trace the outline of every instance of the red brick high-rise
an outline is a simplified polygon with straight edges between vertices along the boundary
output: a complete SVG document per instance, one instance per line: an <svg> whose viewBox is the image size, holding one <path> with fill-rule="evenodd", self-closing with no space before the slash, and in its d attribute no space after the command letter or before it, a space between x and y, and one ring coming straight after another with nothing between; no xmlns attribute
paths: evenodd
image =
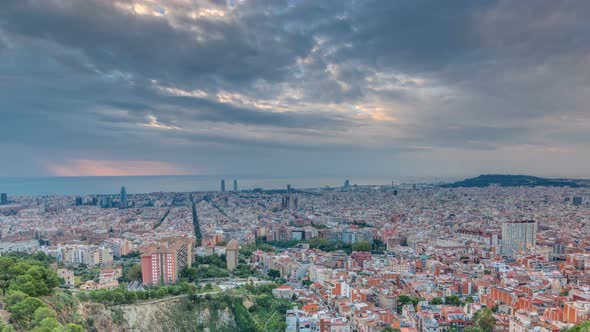
<svg viewBox="0 0 590 332"><path fill-rule="evenodd" d="M141 258L142 272L142 277L143 285L151 285L168 284L176 282L181 270L192 265L192 259L194 242L194 238L175 238L143 249Z"/></svg>

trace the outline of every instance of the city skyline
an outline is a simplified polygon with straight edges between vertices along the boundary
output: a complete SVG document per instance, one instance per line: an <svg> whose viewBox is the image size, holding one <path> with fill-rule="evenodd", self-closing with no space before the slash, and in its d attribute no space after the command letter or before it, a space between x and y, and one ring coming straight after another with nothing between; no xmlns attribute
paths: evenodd
<svg viewBox="0 0 590 332"><path fill-rule="evenodd" d="M250 332L590 332L590 25L590 2L542 0L41 0L0 0L0 332L26 331L81 332L171 331Z"/></svg>
<svg viewBox="0 0 590 332"><path fill-rule="evenodd" d="M584 16L590 5L584 2L525 1L455 2L443 5L435 1L321 1L105 0L69 1L9 0L0 2L0 151L3 157L1 177L174 175L205 175L234 174L239 177L374 176L468 176L490 173L589 178L590 147L589 84L590 24Z"/></svg>

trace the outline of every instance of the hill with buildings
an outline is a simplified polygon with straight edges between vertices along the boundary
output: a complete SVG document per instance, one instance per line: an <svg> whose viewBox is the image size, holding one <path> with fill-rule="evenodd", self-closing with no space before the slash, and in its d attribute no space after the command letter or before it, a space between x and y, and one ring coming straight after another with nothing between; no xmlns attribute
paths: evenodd
<svg viewBox="0 0 590 332"><path fill-rule="evenodd" d="M578 179L554 179L523 175L513 175L491 174L483 175L448 184L442 185L442 187L452 188L463 187L486 187L490 186L513 187L520 186L533 187L537 186L556 187L572 187L576 188L583 187L590 187L590 180Z"/></svg>

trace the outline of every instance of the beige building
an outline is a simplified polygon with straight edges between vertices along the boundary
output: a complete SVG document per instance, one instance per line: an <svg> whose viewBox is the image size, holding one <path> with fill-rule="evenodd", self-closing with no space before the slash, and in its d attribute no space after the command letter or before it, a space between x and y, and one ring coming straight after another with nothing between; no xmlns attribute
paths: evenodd
<svg viewBox="0 0 590 332"><path fill-rule="evenodd" d="M227 268L230 272L234 270L237 266L239 261L239 245L237 241L238 240L233 239L227 244L226 248L226 252Z"/></svg>
<svg viewBox="0 0 590 332"><path fill-rule="evenodd" d="M72 270L66 269L58 269L57 271L58 277L64 279L64 284L69 287L74 287L75 285L74 273Z"/></svg>

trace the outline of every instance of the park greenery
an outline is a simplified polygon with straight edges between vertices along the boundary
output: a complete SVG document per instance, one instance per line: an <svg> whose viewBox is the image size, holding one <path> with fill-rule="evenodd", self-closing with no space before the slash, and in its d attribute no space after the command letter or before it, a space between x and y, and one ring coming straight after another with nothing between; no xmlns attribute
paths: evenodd
<svg viewBox="0 0 590 332"><path fill-rule="evenodd" d="M493 332L495 324L495 319L492 310L486 308L482 308L474 313L473 318L474 323L474 327L479 329L484 332Z"/></svg>
<svg viewBox="0 0 590 332"><path fill-rule="evenodd" d="M252 276L262 276L258 272L246 264L238 264L232 274L227 270L226 255L211 255L209 256L201 257L197 256L195 262L192 267L189 267L182 270L180 274L180 281L199 282L204 279L219 278L226 278L233 274L234 277L245 278Z"/></svg>
<svg viewBox="0 0 590 332"><path fill-rule="evenodd" d="M311 249L317 249L327 252L331 252L341 250L348 254L352 253L354 251L363 251L377 253L382 253L386 248L385 244L378 240L377 240L372 243L368 241L363 241L353 244L348 244L320 238L315 238L307 240L280 240L270 241L258 239L256 243L241 247L240 253L246 258L250 258L253 252L257 250L261 250L267 252L276 252L277 250L294 247L304 244L308 244Z"/></svg>
<svg viewBox="0 0 590 332"><path fill-rule="evenodd" d="M56 274L50 267L54 259L42 253L31 255L20 253L8 253L0 258L0 287L2 291L2 301L6 310L11 314L9 323L0 322L0 332L6 332L18 330L41 332L84 331L83 326L72 322L61 323L72 318L72 314L77 301L69 294L56 289L60 282ZM58 321L60 317L62 322Z"/></svg>
<svg viewBox="0 0 590 332"><path fill-rule="evenodd" d="M341 250L349 254L353 251L353 246L350 244L345 244L338 242L330 241L326 239L315 238L308 240L294 240L272 241L266 241L265 243L273 247L280 248L287 248L294 247L300 244L309 244L310 249L318 249L326 252L330 252L334 251Z"/></svg>
<svg viewBox="0 0 590 332"><path fill-rule="evenodd" d="M382 328L381 332L398 332L402 331L400 329L396 329L391 327L387 327L383 329Z"/></svg>
<svg viewBox="0 0 590 332"><path fill-rule="evenodd" d="M579 324L568 329L564 332L590 332L590 321L586 321L586 322Z"/></svg>
<svg viewBox="0 0 590 332"><path fill-rule="evenodd" d="M397 300L398 307L397 309L398 313L402 313L402 306L410 304L415 308L417 307L418 302L425 300L417 297L413 297L406 295L400 295Z"/></svg>
<svg viewBox="0 0 590 332"><path fill-rule="evenodd" d="M0 278L1 300L5 308L11 315L8 323L0 322L0 332L23 331L48 332L75 332L93 329L93 321L83 319L77 311L80 302L92 302L110 306L113 311L113 322L123 320L123 314L116 305L130 305L140 301L179 296L194 305L217 306L230 310L240 331L284 330L284 313L294 304L289 301L275 298L271 291L279 284L271 284L256 286L249 284L228 292L221 292L218 287L208 284L202 286L194 283L210 277L229 276L224 256L197 257L195 267L185 269L177 284L149 287L144 290L129 290L123 285L116 288L77 292L74 296L69 290L58 287L64 282L56 276L54 259L41 253L32 255L17 253L10 253L0 257ZM141 266L129 256L128 264L124 264L122 281L128 282L141 280ZM79 278L90 280L96 277L95 271L85 266L78 266L76 272ZM239 264L232 275L246 277L258 273L245 264ZM270 271L270 276L276 280L280 280L278 271ZM246 307L241 298L246 295L252 302Z"/></svg>
<svg viewBox="0 0 590 332"><path fill-rule="evenodd" d="M101 289L88 292L81 292L77 294L78 299L83 302L89 301L109 305L131 304L145 300L160 299L171 296L186 295L190 297L199 294L215 291L215 287L210 284L200 287L188 282L181 282L176 284L150 287L142 291L130 290L123 286L112 289Z"/></svg>
<svg viewBox="0 0 590 332"><path fill-rule="evenodd" d="M247 259L251 257L253 252L259 250L266 252L275 252L276 250L273 246L262 241L257 241L257 243L242 246L240 249L240 254L243 256Z"/></svg>
<svg viewBox="0 0 590 332"><path fill-rule="evenodd" d="M447 296L443 298L436 297L431 300L429 304L436 305L440 305L444 304L458 306L462 306L465 304L459 297L455 295L450 295L452 296ZM473 301L471 297L471 302Z"/></svg>

